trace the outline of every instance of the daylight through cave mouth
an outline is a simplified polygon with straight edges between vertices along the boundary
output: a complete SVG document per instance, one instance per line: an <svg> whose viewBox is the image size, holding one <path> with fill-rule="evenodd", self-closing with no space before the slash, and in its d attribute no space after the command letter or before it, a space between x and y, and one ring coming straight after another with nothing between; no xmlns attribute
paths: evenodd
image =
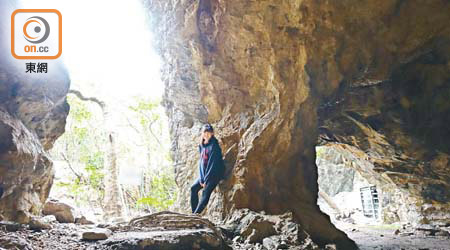
<svg viewBox="0 0 450 250"><path fill-rule="evenodd" d="M350 152L331 146L320 146L316 147L317 154L316 163L318 170L318 181L319 187L318 204L321 210L330 216L332 223L339 227L339 222L351 224L379 224L383 223L381 217L384 207L381 207L379 196L382 194L377 187L377 182L372 179L363 177L358 171L358 167L362 168L371 166L361 166L362 165L370 165L370 162L364 161L357 159ZM360 167L355 165L360 164Z"/></svg>
<svg viewBox="0 0 450 250"><path fill-rule="evenodd" d="M48 0L37 3L33 1L21 0L22 8L49 7L58 9L64 16L64 30L63 35L64 47L63 60L71 81L70 88L67 98L70 108L66 123L64 134L56 140L50 152L54 164L55 176L49 198L70 204L91 220L96 221L111 220L115 218L129 218L144 213L156 212L168 208L175 200L175 186L171 158L169 154L169 130L168 119L161 103L164 87L160 74L161 61L154 49L154 38L151 32L150 17L142 1L60 1ZM78 39L81 34L90 39ZM126 14L128 18L120 18Z"/></svg>

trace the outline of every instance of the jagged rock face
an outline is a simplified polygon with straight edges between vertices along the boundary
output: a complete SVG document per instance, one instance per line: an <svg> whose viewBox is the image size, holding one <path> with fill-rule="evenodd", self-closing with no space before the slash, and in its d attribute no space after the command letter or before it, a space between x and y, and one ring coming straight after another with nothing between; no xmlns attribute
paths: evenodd
<svg viewBox="0 0 450 250"><path fill-rule="evenodd" d="M53 143L64 131L66 117L70 111L65 97L69 87L69 79L63 66L53 62L48 62L49 73L41 75L25 74L25 61L13 59L11 55L7 38L10 38L9 22L6 18L0 28L1 37L0 50L0 182L3 186L5 192L0 200L0 214L6 219L22 222L26 222L30 219L30 215L39 213L43 202L47 199L53 180L53 172L52 163L45 150L50 149ZM2 3L0 7L2 20L10 15L14 7L8 3Z"/></svg>
<svg viewBox="0 0 450 250"><path fill-rule="evenodd" d="M367 87L353 87L338 95L339 103L321 108L321 142L345 155L355 163L351 166L383 190L382 201L384 221L393 223L394 219L415 224L431 223L436 224L446 224L450 222L450 159L447 139L448 127L450 89L448 85L448 59L431 63L423 63L424 57L430 57L432 52L428 52L415 61L396 70L391 81ZM443 74L442 67L447 67L447 80ZM409 71L411 67L415 68L414 72Z"/></svg>
<svg viewBox="0 0 450 250"><path fill-rule="evenodd" d="M107 240L102 242L103 249L162 249L166 250L203 249L216 249L227 250L232 249L228 245L221 229L217 227L207 219L194 215L189 215L168 211L163 211L132 219L127 225L124 224L110 227L114 234Z"/></svg>
<svg viewBox="0 0 450 250"><path fill-rule="evenodd" d="M171 121L171 133L174 140L174 158L177 165L177 182L182 191L179 202L185 210L189 209L189 188L197 174L197 155L196 146L199 135L199 124L207 119L214 124L224 152L229 172L228 178L219 186L220 194L212 198L208 212L218 212L223 217L230 214L234 208L245 208L277 214L292 210L295 217L317 242L340 241L344 244L352 244L343 234L334 227L316 205L317 193L317 171L314 162L316 137L315 96L311 94L308 75L303 71L307 61L304 41L291 32L282 31L286 27L299 25L300 12L292 13L292 9L300 8L296 4L281 6L279 1L256 2L238 1L180 1L150 2L154 6L161 3L164 14L156 25L162 37L160 49L166 63L163 71L166 84L165 104Z"/></svg>
<svg viewBox="0 0 450 250"><path fill-rule="evenodd" d="M392 10L394 14L379 21L384 25L371 27L373 41L367 42L360 40L362 31L357 28L352 36L353 41L361 42L361 46L355 46L361 55L356 62L361 63L359 74L348 74L353 71L350 67L347 71L340 70L344 83L340 85L340 89L324 100L319 108L320 143L333 147L355 162L354 166L366 179L370 179L382 190L381 201L384 208L382 216L385 222L392 222L398 220L415 224L446 224L450 222L450 144L447 139L449 135L450 99L450 29L443 24L450 21L450 3L442 1L399 1ZM340 69L344 69L346 53L341 53L337 60Z"/></svg>
<svg viewBox="0 0 450 250"><path fill-rule="evenodd" d="M403 66L413 71L415 66L407 66L431 50L434 54L449 53L444 47L449 36L450 7L447 1L357 1L353 0L339 1L222 1L218 0L182 1L169 1L149 0L147 4L153 16L153 22L159 40L157 45L164 60L163 75L166 86L164 101L170 121L173 141L172 151L176 166L176 180L181 190L177 205L188 212L190 187L197 175L197 152L195 146L198 142L200 123L207 121L214 123L224 153L228 172L228 176L211 199L207 213L222 219L239 207L276 214L291 211L316 242L323 243L334 241L351 244L317 208L317 169L315 165L315 148L318 132L317 108L321 105L333 106L339 93L345 93L357 88L385 83L395 89L394 79L402 78ZM448 80L448 63L444 62L440 66L442 80ZM383 113L381 107L366 103L364 107ZM421 87L429 86L431 90L446 84L429 85L425 81ZM375 98L381 93L375 92L360 100ZM428 96L419 91L415 97L419 100ZM434 115L447 114L444 108Z"/></svg>

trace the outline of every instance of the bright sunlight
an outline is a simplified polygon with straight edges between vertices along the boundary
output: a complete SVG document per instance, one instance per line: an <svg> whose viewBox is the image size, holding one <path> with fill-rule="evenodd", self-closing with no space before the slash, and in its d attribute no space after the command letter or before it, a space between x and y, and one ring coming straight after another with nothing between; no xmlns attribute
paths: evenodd
<svg viewBox="0 0 450 250"><path fill-rule="evenodd" d="M169 140L167 118L160 103L164 87L159 75L160 67L160 60L153 49L151 29L148 25L148 17L141 1L98 0L94 1L44 0L40 1L22 0L22 8L57 9L62 13L63 39L63 52L61 58L69 72L71 80L71 90L68 96L68 101L71 107L66 126L66 132L57 140L51 152L56 172L55 183L51 191L50 198L64 201L76 207L90 220L99 222L123 220L143 213L154 212L169 208L173 204L176 194L172 165L169 153Z"/></svg>

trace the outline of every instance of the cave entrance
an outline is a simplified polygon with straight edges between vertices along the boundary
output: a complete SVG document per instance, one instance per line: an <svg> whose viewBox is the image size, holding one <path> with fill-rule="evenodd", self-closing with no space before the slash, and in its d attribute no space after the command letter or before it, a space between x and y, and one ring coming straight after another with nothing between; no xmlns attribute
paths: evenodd
<svg viewBox="0 0 450 250"><path fill-rule="evenodd" d="M318 168L318 175L319 193L318 204L321 210L330 216L331 221L336 225L343 224L377 224L381 223L380 216L381 212L380 208L379 193L377 187L377 183L364 175L357 170L365 168L364 164L371 164L360 159L355 159L354 155L341 149L338 145L330 144L316 147L316 164Z"/></svg>
<svg viewBox="0 0 450 250"><path fill-rule="evenodd" d="M41 1L21 0L21 7L28 9L56 9L60 11L63 19L63 52L59 60L63 61L72 82L67 99L71 107L64 133L56 142L50 153L52 157L56 174L50 194L50 198L72 205L89 219L99 222L133 217L141 214L167 210L176 197L173 166L169 151L170 146L168 120L161 102L164 88L160 75L160 59L153 47L155 39L151 32L151 18L145 8L144 1L95 0L97 1L82 0L77 1L45 0ZM49 71L58 70L49 66Z"/></svg>

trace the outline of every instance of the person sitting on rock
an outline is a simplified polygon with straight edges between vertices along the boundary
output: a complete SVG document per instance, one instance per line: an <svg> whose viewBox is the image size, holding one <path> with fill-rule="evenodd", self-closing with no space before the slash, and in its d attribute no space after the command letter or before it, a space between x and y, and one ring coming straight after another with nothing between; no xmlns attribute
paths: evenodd
<svg viewBox="0 0 450 250"><path fill-rule="evenodd" d="M198 146L200 155L199 164L199 170L200 176L191 187L191 203L192 213L199 214L204 210L209 200L211 194L220 181L224 176L224 164L222 156L222 151L217 139L214 135L214 131L211 124L207 123L202 128L201 142ZM200 204L198 200L198 191L204 187Z"/></svg>

